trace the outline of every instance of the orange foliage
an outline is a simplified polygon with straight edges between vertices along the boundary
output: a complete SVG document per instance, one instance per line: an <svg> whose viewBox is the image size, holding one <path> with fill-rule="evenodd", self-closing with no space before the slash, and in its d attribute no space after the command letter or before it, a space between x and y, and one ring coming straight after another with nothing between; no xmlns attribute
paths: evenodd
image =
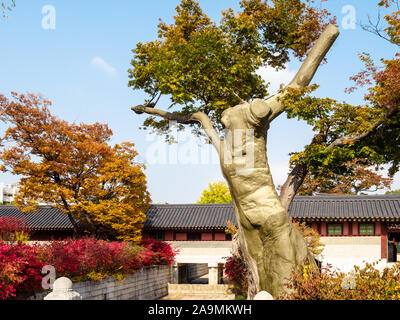
<svg viewBox="0 0 400 320"><path fill-rule="evenodd" d="M73 224L76 232L80 231L105 238L137 241L140 240L141 231L150 199L146 186L146 178L143 172L143 166L134 162L137 153L133 148L133 143L124 143L111 147L107 144L113 132L104 124L71 124L50 114L49 107L52 103L38 95L31 94L23 95L12 93L12 102L0 94L0 119L10 125L2 138L2 144L10 143L0 151L1 169L23 177L20 182L21 186L15 202L25 212L33 210L40 203L52 204L66 213Z"/></svg>
<svg viewBox="0 0 400 320"><path fill-rule="evenodd" d="M319 174L308 174L298 192L299 195L311 195L315 193L344 194L360 194L364 192L373 192L384 189L390 189L394 179L384 177L368 165L368 159L354 159L356 160L346 162L345 165L349 171L342 174L336 174L332 172L324 172L320 170Z"/></svg>

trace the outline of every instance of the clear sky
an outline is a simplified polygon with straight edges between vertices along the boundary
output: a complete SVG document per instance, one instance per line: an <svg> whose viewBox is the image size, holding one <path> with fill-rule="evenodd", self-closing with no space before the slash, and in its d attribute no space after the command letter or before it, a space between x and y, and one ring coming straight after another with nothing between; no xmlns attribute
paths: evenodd
<svg viewBox="0 0 400 320"><path fill-rule="evenodd" d="M143 103L145 95L127 87L128 77L127 71L132 57L131 51L137 43L156 39L158 18L171 23L175 7L179 4L179 0L149 0L145 1L131 0L104 1L50 0L16 0L16 7L9 14L8 20L0 19L0 92L8 96L11 91L40 93L53 102L52 113L70 122L107 123L114 133L112 144L127 141L134 142L142 160L147 163L148 186L154 202L192 203L199 199L202 190L211 182L223 180L217 161L201 161L197 164L190 161L186 164L179 163L151 164L149 158L156 136L149 137L147 133L138 129L144 118L135 114L130 110L131 106ZM321 85L317 95L327 96L354 104L362 104L363 91L348 96L343 90L351 85L349 78L361 70L362 65L357 56L361 52L367 51L376 59L394 56L395 48L383 40L362 30L358 23L367 21L367 15L375 17L378 11L374 0L329 0L326 6L337 17L342 33L328 55L328 64L321 66L313 80ZM311 140L312 133L305 123L288 119L283 115L272 124L268 144L268 154L275 184L283 184L288 170L288 153L299 150ZM220 21L220 11L232 7L238 9L238 1L228 0L199 0L201 7L213 20ZM259 70L266 80L270 80L275 88L281 83L289 81L300 65L298 61L292 61L286 70L277 73L270 69ZM357 24L354 29L345 29L342 20L349 12L345 6L354 6ZM46 29L50 20L42 20L47 17L46 4L55 8L55 29ZM18 182L18 177L0 173L0 181L7 183ZM188 143L182 143L176 146L184 155ZM394 188L400 188L399 174L394 183ZM5 126L1 123L0 127L3 131Z"/></svg>

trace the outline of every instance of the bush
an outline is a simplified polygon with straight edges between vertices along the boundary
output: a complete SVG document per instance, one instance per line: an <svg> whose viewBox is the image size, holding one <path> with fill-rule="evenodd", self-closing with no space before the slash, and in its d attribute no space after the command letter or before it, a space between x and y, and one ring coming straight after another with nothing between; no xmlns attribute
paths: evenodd
<svg viewBox="0 0 400 320"><path fill-rule="evenodd" d="M112 276L120 280L144 267L163 264L172 264L176 253L168 244L161 241L144 241L142 247L129 242L110 242L88 238L77 240L54 241L46 245L29 246L20 244L12 245L0 242L0 300L9 299L15 297L25 297L40 289L42 278L41 270L44 265L54 266L57 278L62 276L69 277L72 281L97 280Z"/></svg>
<svg viewBox="0 0 400 320"><path fill-rule="evenodd" d="M233 285L234 287L232 291L237 296L247 297L248 285L248 281L246 275L246 268L242 260L236 257L228 257L226 263L224 272L228 279Z"/></svg>
<svg viewBox="0 0 400 320"><path fill-rule="evenodd" d="M167 242L151 239L146 239L141 241L141 246L149 250L153 253L150 259L149 264L165 264L172 265L174 261L174 258L179 251L179 249L173 249Z"/></svg>
<svg viewBox="0 0 400 320"><path fill-rule="evenodd" d="M280 299L299 300L396 300L400 299L400 282L399 278L400 264L396 264L393 268L386 268L381 271L375 268L375 263L367 264L362 268L355 266L354 271L355 289L342 289L342 282L346 274L341 272L333 271L331 267L324 268L321 273L313 272L307 266L294 272L291 279L291 285L288 287L293 291L289 294L283 295Z"/></svg>
<svg viewBox="0 0 400 320"><path fill-rule="evenodd" d="M9 299L16 296L23 298L33 294L33 293L41 288L42 273L41 273L44 263L39 260L37 256L37 251L38 247L34 246L20 245L13 245L0 242L0 300Z"/></svg>

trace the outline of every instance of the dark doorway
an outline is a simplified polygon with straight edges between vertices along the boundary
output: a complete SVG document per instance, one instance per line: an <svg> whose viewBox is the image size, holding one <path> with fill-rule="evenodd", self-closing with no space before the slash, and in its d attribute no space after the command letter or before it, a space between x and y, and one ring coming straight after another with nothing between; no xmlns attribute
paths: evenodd
<svg viewBox="0 0 400 320"><path fill-rule="evenodd" d="M388 262L397 262L397 253L400 248L400 233L388 233Z"/></svg>
<svg viewBox="0 0 400 320"><path fill-rule="evenodd" d="M188 278L187 276L188 272L187 268L187 264L181 264L179 265L178 266L178 282L179 284L183 284L188 283Z"/></svg>

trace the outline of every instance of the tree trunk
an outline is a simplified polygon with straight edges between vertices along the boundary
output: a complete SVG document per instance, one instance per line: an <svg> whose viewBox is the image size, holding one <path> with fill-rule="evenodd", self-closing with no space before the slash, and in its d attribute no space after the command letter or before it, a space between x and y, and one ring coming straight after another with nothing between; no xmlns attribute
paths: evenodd
<svg viewBox="0 0 400 320"><path fill-rule="evenodd" d="M305 263L315 266L315 262L307 247L306 241L297 229L292 225L287 212L287 208L296 193L289 189L294 188L303 181L295 173L293 181L288 183L286 191L290 194L283 206L275 189L268 163L266 152L267 133L271 122L284 111L284 107L280 101L286 94L288 89L301 89L308 86L322 60L340 33L334 25L328 25L317 41L291 83L283 90L265 101L256 98L251 104L245 103L228 109L223 112L221 121L227 129L227 138L221 142L208 116L200 111L187 116L183 116L143 105L132 107L132 110L139 114L144 113L155 115L184 124L199 122L207 135L219 153L222 172L229 186L235 208L236 217L239 227L239 247L234 243L243 258L248 270L249 290L249 300L259 291L264 290L276 297L288 290L287 286L292 272L297 267ZM299 170L304 173L307 170Z"/></svg>
<svg viewBox="0 0 400 320"><path fill-rule="evenodd" d="M221 150L221 166L223 174L228 183L232 196L239 228L239 239L241 251L248 271L249 289L249 300L259 291L264 290L276 297L287 291L287 287L290 276L295 267L307 263L314 266L314 261L308 250L305 239L292 224L286 210L281 204L273 182L266 156L266 140L269 123L254 123L251 107L257 100L250 105L246 103L227 110L223 114L222 121L229 132L230 137L225 140L224 146ZM253 141L245 141L242 137L249 137L254 132ZM235 141L230 145L229 140ZM251 163L247 162L251 158ZM243 158L247 157L247 161Z"/></svg>

